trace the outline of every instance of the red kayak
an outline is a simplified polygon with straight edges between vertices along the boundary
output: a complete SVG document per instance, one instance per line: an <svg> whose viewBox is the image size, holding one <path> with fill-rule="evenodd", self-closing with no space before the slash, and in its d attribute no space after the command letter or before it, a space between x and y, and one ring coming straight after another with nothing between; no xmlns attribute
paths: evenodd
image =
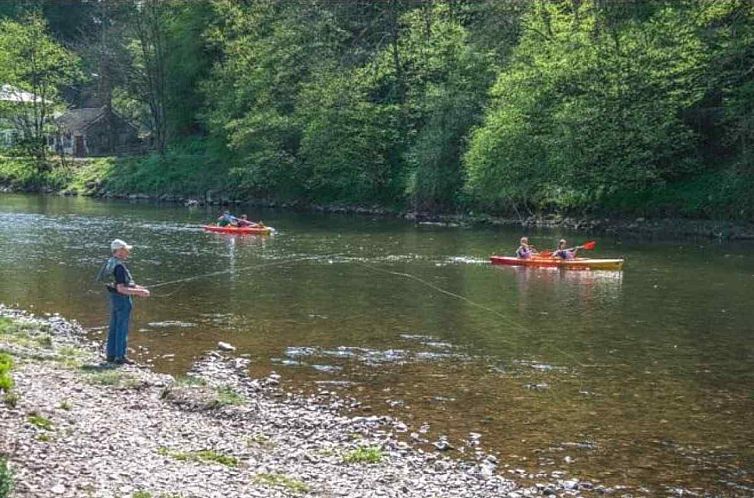
<svg viewBox="0 0 754 498"><path fill-rule="evenodd" d="M557 258L537 257L526 259L514 257L498 256L491 256L490 260L493 265L520 266L550 268L559 268L573 270L596 270L621 271L624 262L624 259L602 259L578 258L567 260Z"/></svg>
<svg viewBox="0 0 754 498"><path fill-rule="evenodd" d="M206 231L218 233L233 234L256 234L260 235L269 234L273 231L273 227L241 227L225 226L223 227L215 225L203 225L202 228Z"/></svg>

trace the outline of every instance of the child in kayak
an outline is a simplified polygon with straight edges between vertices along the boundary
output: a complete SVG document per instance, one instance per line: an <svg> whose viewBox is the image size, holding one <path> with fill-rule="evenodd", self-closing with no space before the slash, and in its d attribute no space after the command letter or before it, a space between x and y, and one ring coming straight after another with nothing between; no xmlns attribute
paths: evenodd
<svg viewBox="0 0 754 498"><path fill-rule="evenodd" d="M552 257L561 259L566 260L571 260L575 258L577 254L578 250L582 248L582 246L578 246L571 248L566 248L567 242L565 239L561 239L558 244L558 248L553 253Z"/></svg>
<svg viewBox="0 0 754 498"><path fill-rule="evenodd" d="M537 254L537 249L529 245L528 237L522 237L520 240L520 245L515 254L517 258L524 259L529 259Z"/></svg>

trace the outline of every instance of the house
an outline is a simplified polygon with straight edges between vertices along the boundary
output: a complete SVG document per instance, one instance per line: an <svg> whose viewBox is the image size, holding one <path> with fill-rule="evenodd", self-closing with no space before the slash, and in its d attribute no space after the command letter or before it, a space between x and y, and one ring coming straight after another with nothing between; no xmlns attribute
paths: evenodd
<svg viewBox="0 0 754 498"><path fill-rule="evenodd" d="M0 85L0 148L6 148L14 146L17 142L20 136L20 132L17 124L14 118L17 118L20 108L35 102L39 102L43 99L33 94L8 84Z"/></svg>
<svg viewBox="0 0 754 498"><path fill-rule="evenodd" d="M54 152L75 157L101 156L133 153L141 151L143 144L139 137L137 127L130 123L107 106L72 109L68 110L55 120L57 132L48 136L48 147Z"/></svg>

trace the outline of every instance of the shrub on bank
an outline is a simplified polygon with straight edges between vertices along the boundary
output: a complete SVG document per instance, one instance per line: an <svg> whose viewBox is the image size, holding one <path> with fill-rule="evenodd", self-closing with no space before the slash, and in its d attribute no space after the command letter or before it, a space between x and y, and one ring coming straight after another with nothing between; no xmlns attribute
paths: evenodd
<svg viewBox="0 0 754 498"><path fill-rule="evenodd" d="M6 157L0 157L0 185L14 190L41 190L47 188L55 190L61 189L70 183L73 177L73 169L67 166L61 166L57 164L51 164L41 172L33 160L28 158Z"/></svg>
<svg viewBox="0 0 754 498"><path fill-rule="evenodd" d="M9 498L13 489L13 476L5 458L0 457L0 498Z"/></svg>
<svg viewBox="0 0 754 498"><path fill-rule="evenodd" d="M0 390L5 392L6 394L10 392L13 387L13 380L10 374L10 372L13 366L13 361L11 356L6 353L0 353Z"/></svg>

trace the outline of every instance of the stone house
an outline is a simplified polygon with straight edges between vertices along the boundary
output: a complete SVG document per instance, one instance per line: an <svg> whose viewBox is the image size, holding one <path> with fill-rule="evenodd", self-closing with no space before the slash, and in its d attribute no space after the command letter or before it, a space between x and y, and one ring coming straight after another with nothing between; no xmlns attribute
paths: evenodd
<svg viewBox="0 0 754 498"><path fill-rule="evenodd" d="M107 106L70 109L54 120L58 132L48 136L48 148L57 153L75 157L104 156L138 153L142 151L144 145L139 136L137 127L130 123Z"/></svg>

